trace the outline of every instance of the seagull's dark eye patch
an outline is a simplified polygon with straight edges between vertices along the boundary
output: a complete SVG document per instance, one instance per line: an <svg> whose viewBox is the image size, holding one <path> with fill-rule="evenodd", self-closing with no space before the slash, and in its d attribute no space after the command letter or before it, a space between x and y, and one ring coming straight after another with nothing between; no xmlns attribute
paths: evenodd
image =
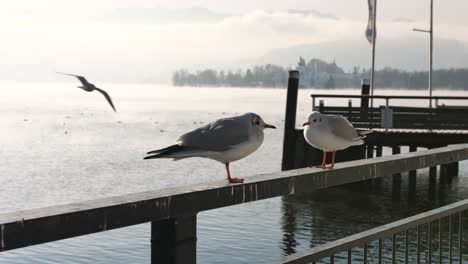
<svg viewBox="0 0 468 264"><path fill-rule="evenodd" d="M313 122L316 122L317 120L318 119L313 119Z"/></svg>
<svg viewBox="0 0 468 264"><path fill-rule="evenodd" d="M255 122L256 125L259 125L260 123L259 119L258 121L257 119Z"/></svg>

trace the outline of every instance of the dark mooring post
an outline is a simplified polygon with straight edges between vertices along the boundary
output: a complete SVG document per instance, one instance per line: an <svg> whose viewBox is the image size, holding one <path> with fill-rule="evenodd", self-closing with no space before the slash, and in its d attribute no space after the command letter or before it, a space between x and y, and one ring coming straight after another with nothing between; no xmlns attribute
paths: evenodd
<svg viewBox="0 0 468 264"><path fill-rule="evenodd" d="M401 189L401 174L397 173L399 174L393 174L392 177L392 196L394 200L398 200L400 199ZM401 153L401 149L399 146L396 146L392 147L392 154L394 155L399 154Z"/></svg>
<svg viewBox="0 0 468 264"><path fill-rule="evenodd" d="M368 120L369 108L369 98L367 97L365 98L361 98L361 108L360 115L361 121L366 121ZM369 79L362 79L362 86L361 95L366 95L368 96L370 92L370 83Z"/></svg>
<svg viewBox="0 0 468 264"><path fill-rule="evenodd" d="M285 121L285 125L283 146L282 165L282 170L289 170L294 169L294 160L296 149L296 134L295 130L296 118L297 102L299 79L299 71L295 70L291 70L289 73L286 103Z"/></svg>
<svg viewBox="0 0 468 264"><path fill-rule="evenodd" d="M151 222L151 264L196 264L196 215L191 215L173 219L175 218L159 221Z"/></svg>

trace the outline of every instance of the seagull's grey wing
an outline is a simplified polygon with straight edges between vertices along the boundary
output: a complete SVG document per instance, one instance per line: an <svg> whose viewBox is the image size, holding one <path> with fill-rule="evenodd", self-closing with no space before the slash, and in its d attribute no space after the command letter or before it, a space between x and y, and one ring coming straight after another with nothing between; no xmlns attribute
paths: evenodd
<svg viewBox="0 0 468 264"><path fill-rule="evenodd" d="M181 136L178 140L182 146L194 147L205 150L214 151L226 151L230 149L234 146L244 142L248 141L249 137L248 129L248 123L242 121L242 120L231 118L226 118L217 120L203 127L196 129Z"/></svg>
<svg viewBox="0 0 468 264"><path fill-rule="evenodd" d="M328 125L329 125L332 133L336 136L345 139L345 140L354 141L358 140L362 138L358 133L356 130L348 120L342 116L327 116Z"/></svg>
<svg viewBox="0 0 468 264"><path fill-rule="evenodd" d="M116 110L110 97L108 94L108 93L101 89L96 87L95 90L96 90L103 94L104 96L107 100L114 111L115 113L116 111Z"/></svg>
<svg viewBox="0 0 468 264"><path fill-rule="evenodd" d="M90 83L82 76L77 75L73 74L58 72L57 73L66 75L73 76L77 78L78 78L79 81L85 86L89 85Z"/></svg>
<svg viewBox="0 0 468 264"><path fill-rule="evenodd" d="M90 83L84 78L86 77L80 76L76 76L83 85L86 86L90 85Z"/></svg>

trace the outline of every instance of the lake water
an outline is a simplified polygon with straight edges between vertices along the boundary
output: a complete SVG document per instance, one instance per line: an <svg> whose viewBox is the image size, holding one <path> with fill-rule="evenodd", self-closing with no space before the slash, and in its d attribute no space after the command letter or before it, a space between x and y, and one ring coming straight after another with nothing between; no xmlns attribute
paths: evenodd
<svg viewBox="0 0 468 264"><path fill-rule="evenodd" d="M35 208L144 191L224 179L225 173L223 165L210 160L194 158L176 162L169 160L141 160L147 151L173 144L179 135L218 118L253 112L260 114L266 122L276 125L279 129L266 131L265 140L260 149L248 157L231 165L231 174L241 177L280 170L286 91L281 89L186 88L153 85L109 84L103 86L112 96L118 112L114 114L99 93L86 93L74 87L75 83L65 83L2 83L3 91L0 100L0 150L2 161L0 165L0 213ZM416 201L409 203L404 197L407 189L402 190L402 200L395 202L391 196L391 185L386 181L381 191L365 191L346 188L336 188L294 198L277 198L200 213L198 217L198 263L268 263L285 255L373 227L448 203L468 197L468 165L462 162L459 176L447 187L430 190L427 183L427 170L419 171ZM148 223L127 228L0 253L0 263L150 263L150 229ZM297 124L302 124L311 108L310 93L359 94L358 90L300 90ZM418 91L384 90L375 94L425 94ZM440 95L468 95L468 92L436 91Z"/></svg>

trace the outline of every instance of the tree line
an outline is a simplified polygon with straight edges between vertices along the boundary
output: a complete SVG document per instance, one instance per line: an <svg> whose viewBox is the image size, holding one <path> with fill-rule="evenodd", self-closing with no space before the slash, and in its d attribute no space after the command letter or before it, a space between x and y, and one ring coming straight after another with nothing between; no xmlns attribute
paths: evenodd
<svg viewBox="0 0 468 264"><path fill-rule="evenodd" d="M258 65L244 70L240 69L235 71L225 70L206 69L192 72L184 69L175 71L172 76L172 84L175 86L216 86L239 87L278 87L283 88L287 86L288 71L293 68L270 64ZM300 70L300 88L359 88L361 85L361 79L370 79L370 69L361 68L356 66L351 72L346 72L333 61L329 63L319 59L312 59L308 61L301 57L295 69ZM428 71L408 71L388 67L375 71L375 86L381 88L397 88L426 89L428 86ZM468 69L462 68L460 69L438 69L433 71L433 86L436 88L455 89L461 89L468 90Z"/></svg>

